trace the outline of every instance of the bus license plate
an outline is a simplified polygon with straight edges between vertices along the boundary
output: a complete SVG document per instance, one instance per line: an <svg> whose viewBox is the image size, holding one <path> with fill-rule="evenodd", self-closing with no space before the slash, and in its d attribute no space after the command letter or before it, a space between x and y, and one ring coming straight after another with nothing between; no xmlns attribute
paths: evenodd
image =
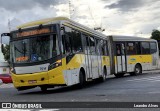
<svg viewBox="0 0 160 111"><path fill-rule="evenodd" d="M29 80L28 83L31 84L37 83L37 81L35 80Z"/></svg>

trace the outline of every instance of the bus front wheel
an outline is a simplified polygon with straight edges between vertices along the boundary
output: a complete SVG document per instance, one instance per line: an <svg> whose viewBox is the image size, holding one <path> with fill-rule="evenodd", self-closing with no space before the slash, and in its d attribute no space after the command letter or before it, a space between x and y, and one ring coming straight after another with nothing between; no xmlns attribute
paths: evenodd
<svg viewBox="0 0 160 111"><path fill-rule="evenodd" d="M47 87L45 86L40 86L41 90L41 91L46 92L47 91Z"/></svg>
<svg viewBox="0 0 160 111"><path fill-rule="evenodd" d="M86 84L85 75L82 71L80 71L79 76L79 82L78 86L79 88L83 88L85 85Z"/></svg>

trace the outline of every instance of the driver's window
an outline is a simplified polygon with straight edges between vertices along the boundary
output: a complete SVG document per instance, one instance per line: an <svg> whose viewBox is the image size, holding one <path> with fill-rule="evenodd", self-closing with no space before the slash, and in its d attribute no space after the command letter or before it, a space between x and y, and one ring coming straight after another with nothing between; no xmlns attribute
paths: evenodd
<svg viewBox="0 0 160 111"><path fill-rule="evenodd" d="M65 54L67 54L67 55L71 53L72 51L72 43L71 36L72 32L71 34L71 29L67 27L65 27L65 34L62 39L64 40L62 40L65 47Z"/></svg>

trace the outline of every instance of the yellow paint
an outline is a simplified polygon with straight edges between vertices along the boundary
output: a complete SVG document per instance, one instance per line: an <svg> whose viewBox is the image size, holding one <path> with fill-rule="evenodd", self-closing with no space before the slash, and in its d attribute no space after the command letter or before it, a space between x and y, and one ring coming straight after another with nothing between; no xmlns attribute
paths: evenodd
<svg viewBox="0 0 160 111"><path fill-rule="evenodd" d="M57 17L53 18L49 18L35 21L27 23L24 24L17 27L19 29L20 28L31 27L36 25L45 24L52 22L63 20L70 20L68 18L64 17Z"/></svg>
<svg viewBox="0 0 160 111"><path fill-rule="evenodd" d="M114 61L116 65L117 63L117 56L114 56Z"/></svg>
<svg viewBox="0 0 160 111"><path fill-rule="evenodd" d="M132 64L141 63L152 63L152 55L131 55L133 56L129 56L128 60L128 64Z"/></svg>
<svg viewBox="0 0 160 111"><path fill-rule="evenodd" d="M131 55L129 56L128 57L127 64L131 64L142 63L152 63L152 55ZM115 64L117 64L117 58L115 55L114 60L115 58Z"/></svg>
<svg viewBox="0 0 160 111"><path fill-rule="evenodd" d="M49 71L48 70L49 84L59 84L57 85L65 84L65 81L63 73L64 67L62 66L55 68Z"/></svg>
<svg viewBox="0 0 160 111"><path fill-rule="evenodd" d="M104 66L110 66L110 61L109 56L102 56L102 66L106 65Z"/></svg>
<svg viewBox="0 0 160 111"><path fill-rule="evenodd" d="M62 61L62 65L47 72L43 72L31 74L22 74L16 75L18 74L12 74L13 83L16 88L18 87L27 86L37 86L46 84L55 85L53 84L62 85L67 83L65 83L64 72L66 70L71 70L76 68L80 68L83 63L84 65L85 61L85 56L82 54L76 54L70 61L67 65L66 62L66 58L63 58ZM28 80L35 80L38 82L31 84L29 84ZM41 78L45 78L45 80L43 81L41 81ZM22 79L25 82L21 82ZM59 62L61 61L61 60L56 61Z"/></svg>
<svg viewBox="0 0 160 111"><path fill-rule="evenodd" d="M67 70L75 69L76 68L80 68L81 64L85 64L85 58L84 54L76 54L70 61L66 66Z"/></svg>
<svg viewBox="0 0 160 111"><path fill-rule="evenodd" d="M18 74L20 75L16 74L18 75L12 73L12 77L13 83L15 87L28 86L35 86L44 84L48 84L48 73L46 72L39 72L41 73L27 74ZM36 80L37 82L38 83L30 84L28 82L29 80ZM41 78L44 78L44 81L41 81ZM21 82L22 79L24 82Z"/></svg>

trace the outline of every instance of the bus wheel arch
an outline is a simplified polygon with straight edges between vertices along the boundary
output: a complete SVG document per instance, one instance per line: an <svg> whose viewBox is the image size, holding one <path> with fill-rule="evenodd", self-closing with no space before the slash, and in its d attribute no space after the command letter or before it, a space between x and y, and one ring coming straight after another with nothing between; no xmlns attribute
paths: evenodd
<svg viewBox="0 0 160 111"><path fill-rule="evenodd" d="M139 63L138 62L135 66L135 68L138 67L140 68L140 73L139 74L143 73L142 72L142 65Z"/></svg>
<svg viewBox="0 0 160 111"><path fill-rule="evenodd" d="M47 90L47 86L43 85L44 86L40 86L40 88L42 92L46 92Z"/></svg>
<svg viewBox="0 0 160 111"><path fill-rule="evenodd" d="M139 63L137 63L134 67L134 72L131 72L130 75L137 75L142 73L142 65Z"/></svg>

